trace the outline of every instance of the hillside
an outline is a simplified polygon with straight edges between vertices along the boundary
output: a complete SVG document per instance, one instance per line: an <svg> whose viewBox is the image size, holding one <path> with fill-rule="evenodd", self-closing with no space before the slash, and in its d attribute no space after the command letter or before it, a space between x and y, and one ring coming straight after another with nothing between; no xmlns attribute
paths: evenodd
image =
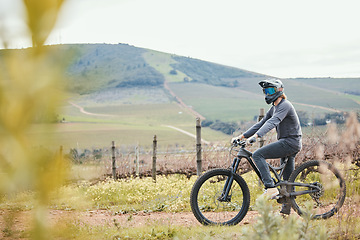
<svg viewBox="0 0 360 240"><path fill-rule="evenodd" d="M191 58L168 54L123 44L112 45L108 44L83 44L81 45L59 45L57 51L63 54L72 56L72 63L68 69L69 84L68 89L73 92L84 94L110 89L136 87L158 87L162 88L164 81L177 84L169 86L180 88L178 84L191 84L187 86L197 86L201 84L231 88L237 88L243 91L261 95L257 82L261 79L269 77L266 75ZM310 78L304 79L298 78L296 79L284 79L286 91L291 99L296 102L307 105L317 105L328 108L347 110L359 109L358 99L360 84L360 78L337 79L331 78ZM186 93L177 91L178 96L187 104ZM223 91L218 91L219 97ZM193 105L190 100L188 104Z"/></svg>
<svg viewBox="0 0 360 240"><path fill-rule="evenodd" d="M88 100L95 94L111 90L122 89L123 103L134 104L152 103L154 96L162 96L162 101L178 101L190 106L206 118L219 119L226 121L240 119L248 120L258 113L260 107L267 108L257 82L261 79L269 77L266 75L191 58L174 55L136 47L125 44L74 44L66 45L47 46L53 50L52 60L68 65L66 74L67 82L67 89L72 93L84 95L90 94ZM297 78L295 79L283 79L288 97L297 105L297 109L308 112L312 115L341 110L348 111L360 109L360 78ZM134 87L138 88L153 89L164 92L141 96L136 99L127 99L124 93ZM21 50L0 50L0 58L9 51L16 51L22 54L32 49L23 49ZM171 95L163 86L166 80L169 84ZM119 98L111 94L114 98L104 100L109 104ZM99 97L97 101L103 101Z"/></svg>
<svg viewBox="0 0 360 240"><path fill-rule="evenodd" d="M237 88L258 94L259 92L259 86L255 82L260 79L267 78L267 75L253 72L246 70L222 65L188 57L184 57L131 46L127 44L71 44L67 45L46 46L53 51L52 60L68 65L66 76L69 81L67 87L69 91L81 94L91 93L107 89L134 87L146 87L151 86L162 87L164 81L182 83L200 83L215 86L219 86ZM360 78L296 78L294 79L283 79L286 84L286 90L290 89L287 82L291 82L290 86L294 85L301 86L302 89L313 89L320 92L325 90L352 95L360 95ZM9 51L15 51L23 53L32 49L23 49L19 50L0 50L0 61L2 56Z"/></svg>
<svg viewBox="0 0 360 240"><path fill-rule="evenodd" d="M175 131L171 126L190 132L194 131L195 111L208 120L228 122L243 122L253 121L259 113L260 108L268 109L269 105L264 102L264 97L258 84L259 80L269 77L266 75L191 58L173 55L123 44L78 44L70 45L47 46L52 50L51 61L68 65L65 75L67 79L67 89L72 97L64 106L58 117L73 125L60 124L58 136L63 145L73 146L81 142L87 145L98 143L105 144L120 138L120 143L148 142L154 134L164 141L168 140L177 144L186 144L194 140L190 137ZM286 94L298 111L308 118L315 118L342 111L360 111L360 97L358 93L360 86L360 78L344 79L324 78L283 79ZM210 141L229 139L227 135L204 127L203 138ZM24 54L32 49L0 50L0 63L5 55L10 52ZM7 65L1 63L0 68Z"/></svg>
<svg viewBox="0 0 360 240"><path fill-rule="evenodd" d="M49 46L55 48L57 53L61 52L62 58L69 57L71 63L68 69L67 74L69 81L68 89L73 92L83 94L111 88L155 86L162 86L165 80L170 81L197 82L220 86L237 86L237 79L246 78L261 78L266 77L265 75L195 59L162 53L146 49L139 48L124 44L111 45L109 44L80 44L78 45L69 45Z"/></svg>
<svg viewBox="0 0 360 240"><path fill-rule="evenodd" d="M132 87L163 90L165 94L159 94L155 96L164 96L163 101L167 97L169 101L176 101L194 110L207 119L228 121L250 120L259 113L259 108L269 108L264 102L261 90L257 83L261 79L268 78L266 75L191 58L168 54L147 49L143 49L123 44L112 45L100 44L91 44L87 45L69 45L61 46L66 51L75 51L74 62L69 69L68 73L71 79L69 89L81 94L88 94L92 97L95 92L110 91L110 89L122 89L137 92ZM283 79L286 93L298 110L306 112L308 116L317 117L330 113L341 111L351 111L360 109L360 97L355 94L354 89L360 89L360 79L309 78L305 79L299 78L295 79ZM127 99L126 103L137 104L143 104L146 97L142 94L142 97ZM168 89L163 88L164 80L168 82ZM153 102L155 94L146 101L149 103ZM111 102L107 100L107 105Z"/></svg>

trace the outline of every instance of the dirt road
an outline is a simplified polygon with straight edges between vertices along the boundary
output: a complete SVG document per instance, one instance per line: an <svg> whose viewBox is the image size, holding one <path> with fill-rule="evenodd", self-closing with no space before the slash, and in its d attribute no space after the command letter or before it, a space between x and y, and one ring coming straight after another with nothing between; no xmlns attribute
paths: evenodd
<svg viewBox="0 0 360 240"><path fill-rule="evenodd" d="M194 226L201 226L194 216L191 212L185 212L173 213L159 212L147 213L141 212L125 214L114 214L113 212L106 210L73 211L57 210L49 210L48 215L48 223L52 226L56 226L57 222L65 221L77 223L82 223L91 226L113 226L117 224L128 227L138 227L152 225L172 225L189 227ZM32 211L21 211L15 213L14 216L12 228L18 231L23 231L30 230L31 225ZM257 215L257 211L249 211L246 216L241 222L240 225L253 223ZM0 218L0 228L4 230L6 223L4 218ZM0 210L0 215L5 215L9 213L5 210ZM3 232L0 232L0 239L2 236Z"/></svg>
<svg viewBox="0 0 360 240"><path fill-rule="evenodd" d="M164 87L177 101L180 107L187 110L188 111L194 116L203 120L206 118L204 117L200 114L184 103L181 98L176 95L170 88L168 85L168 84L165 80L164 85Z"/></svg>
<svg viewBox="0 0 360 240"><path fill-rule="evenodd" d="M168 125L166 125L166 127L171 128L182 133L191 137L195 139L196 139L196 135L190 133L186 131L176 127ZM209 145L211 143L203 139L200 140L205 144Z"/></svg>
<svg viewBox="0 0 360 240"><path fill-rule="evenodd" d="M107 117L113 117L117 115L104 114L94 113L92 113L87 111L82 107L74 103L69 101L70 104L75 107L79 109L80 112L85 114L88 115L94 116Z"/></svg>

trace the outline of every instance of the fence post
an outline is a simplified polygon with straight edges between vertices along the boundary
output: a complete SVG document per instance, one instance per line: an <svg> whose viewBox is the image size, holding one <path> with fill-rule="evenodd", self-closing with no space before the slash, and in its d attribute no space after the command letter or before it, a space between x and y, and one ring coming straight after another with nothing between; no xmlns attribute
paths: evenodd
<svg viewBox="0 0 360 240"><path fill-rule="evenodd" d="M202 152L201 145L201 125L200 118L196 118L196 143L197 161L197 176L200 176L202 171L202 167L201 150Z"/></svg>
<svg viewBox="0 0 360 240"><path fill-rule="evenodd" d="M152 177L154 181L155 183L156 181L156 161L157 145L157 139L156 135L154 135L153 142L153 154L152 169Z"/></svg>
<svg viewBox="0 0 360 240"><path fill-rule="evenodd" d="M135 162L136 160L136 176L139 177L139 146L138 144L135 148L135 153L136 157Z"/></svg>
<svg viewBox="0 0 360 240"><path fill-rule="evenodd" d="M59 156L62 161L63 159L63 147L61 144L59 151Z"/></svg>
<svg viewBox="0 0 360 240"><path fill-rule="evenodd" d="M260 108L260 113L258 119L258 121L260 121L264 118L265 112L264 108ZM261 148L264 144L264 137L261 137L259 143Z"/></svg>
<svg viewBox="0 0 360 240"><path fill-rule="evenodd" d="M112 141L112 171L113 179L116 180L116 165L115 150L115 141Z"/></svg>

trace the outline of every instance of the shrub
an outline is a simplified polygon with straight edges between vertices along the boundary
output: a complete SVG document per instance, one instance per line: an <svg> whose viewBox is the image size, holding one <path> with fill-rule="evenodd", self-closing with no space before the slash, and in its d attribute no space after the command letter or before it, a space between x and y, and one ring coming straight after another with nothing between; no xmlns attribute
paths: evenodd
<svg viewBox="0 0 360 240"><path fill-rule="evenodd" d="M314 226L311 220L311 214L312 210L310 206L308 206L306 215L305 213L302 219L294 215L290 215L287 219L282 218L280 214L274 213L273 208L269 201L263 197L259 197L256 202L255 209L259 211L259 215L256 222L251 226L243 229L244 236L246 239L257 240L262 240L266 239L273 240L287 240L310 239L314 240L317 239L321 240L323 239L327 239L327 234L326 230L324 226Z"/></svg>

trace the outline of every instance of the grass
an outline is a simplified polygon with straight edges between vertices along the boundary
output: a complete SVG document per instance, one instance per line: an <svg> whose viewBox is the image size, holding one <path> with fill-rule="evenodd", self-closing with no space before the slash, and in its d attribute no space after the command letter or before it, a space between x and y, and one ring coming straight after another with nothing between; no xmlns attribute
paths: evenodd
<svg viewBox="0 0 360 240"><path fill-rule="evenodd" d="M59 118L68 122L64 124L56 124L56 131L52 138L55 146L62 145L66 148L78 147L82 148L101 147L109 146L113 140L119 145L136 145L151 146L154 134L158 136L159 144L163 146L170 145L185 145L189 146L195 144L195 139L166 126L170 125L182 129L195 135L195 117L191 115L189 111L181 107L169 97L162 88L132 88L130 89L116 89L100 91L96 93L72 96L71 101L83 107L88 113L103 114L102 116L88 115L82 113L75 107L69 104L64 106ZM218 87L199 83L180 83L176 80L171 80L170 85L174 92L183 99L186 104L206 117L211 120L219 119L223 121L236 121L236 122L253 120L259 113L260 108L267 110L270 106L265 103L256 81L246 80L239 81L239 88ZM346 95L335 96L331 95L325 96L327 92L309 86L306 91L301 87L302 83L292 80L286 80L287 92L297 110L307 111L311 119L325 113L328 110L297 104L297 102L307 102L310 98L313 104L317 104L327 107L339 107L332 104L335 103L342 105L349 103L351 109L357 98ZM212 142L227 142L231 136L206 128L202 128L202 139ZM145 55L153 65L167 66L174 60L168 55L156 52L151 52ZM40 136L43 143L49 142L50 133L38 132L40 124L28 132L33 137ZM315 95L320 99L312 99ZM170 70L165 68L164 72Z"/></svg>
<svg viewBox="0 0 360 240"><path fill-rule="evenodd" d="M252 120L254 116L259 115L259 108L267 108L267 105L264 103L263 96L259 94L257 95L237 89L211 86L211 85L193 83L181 84L172 83L170 86L177 95L181 96L186 104L193 107L197 111L204 115L207 119L220 119L224 121L231 121Z"/></svg>
<svg viewBox="0 0 360 240"><path fill-rule="evenodd" d="M359 104L352 100L348 98L346 94L341 93L337 93L324 89L318 87L314 87L307 85L302 82L291 80L285 80L284 83L285 87L285 91L288 96L292 101L306 104L315 105L337 110L346 111L351 111L359 109Z"/></svg>
<svg viewBox="0 0 360 240"><path fill-rule="evenodd" d="M164 126L148 126L106 123L66 123L64 124L56 124L57 131L52 134L46 134L37 132L35 128L29 136L37 136L40 143L49 143L49 139L52 139L53 146L57 148L62 145L64 149L75 148L79 148L83 149L88 148L98 148L109 147L114 140L117 146L126 145L138 145L151 147L154 135L156 135L160 146L168 146L170 143L183 145L184 144L188 145L195 142L194 139L184 134Z"/></svg>
<svg viewBox="0 0 360 240"><path fill-rule="evenodd" d="M147 63L158 71L164 76L166 81L171 82L183 82L184 78L188 78L190 80L192 79L185 74L179 71L175 71L178 73L176 75L170 74L170 71L174 69L169 65L177 62L172 58L170 54L149 50L142 55Z"/></svg>
<svg viewBox="0 0 360 240"><path fill-rule="evenodd" d="M170 86L177 95L182 98L185 103L193 108L207 118L212 120L219 119L223 121L247 121L252 120L254 116L258 116L260 108L269 109L271 105L267 105L264 101L264 97L261 93L261 90L255 82L248 81L240 84L239 88L232 88L220 87L197 83L189 83L183 84L175 83L171 83ZM331 112L335 110L348 111L359 109L359 103L355 101L356 96L351 99L349 95L329 93L328 91L310 87L303 88L300 83L288 80L285 84L287 86L285 91L290 100L295 106L298 111L306 111L311 118L318 117L327 112Z"/></svg>
<svg viewBox="0 0 360 240"><path fill-rule="evenodd" d="M240 236L241 227L237 226L232 228L215 226L209 227L186 227L168 224L156 223L139 227L128 227L120 225L115 219L113 223L106 226L96 226L80 223L70 223L66 220L59 222L59 227L53 233L53 238L70 239L130 239L134 240L141 239L195 239L233 239ZM127 225L132 224L130 219Z"/></svg>
<svg viewBox="0 0 360 240"><path fill-rule="evenodd" d="M176 219L176 212L190 212L188 201L191 189L196 177L188 179L184 176L178 175L173 175L166 177L158 177L156 184L149 178L140 179L134 178L117 181L109 180L92 185L85 181L80 184L64 186L54 193L49 206L53 209L67 210L67 214L57 219L56 228L51 228L49 233L52 238L61 239L183 239L232 239L236 238L251 239L257 239L265 234L270 239L282 239L286 236L290 239L298 239L299 236L308 237L307 239L327 239L327 237L338 239L355 239L360 232L356 226L360 223L359 217L352 215L351 208L359 202L359 184L359 180L355 178L356 172L349 173L347 184L352 187L348 189L348 196L350 196L341 211L333 217L327 220L311 221L293 215L288 219L282 219L277 213L279 205L274 202L262 202L262 200L255 200L261 192L261 188L256 180L254 172L243 175L249 186L251 194L251 210L256 209L260 214L255 222L251 225L239 225L232 227L226 227L214 226L206 227L198 225L187 226L154 220L146 222L138 227L132 216L138 212L173 212ZM1 209L16 209L21 212L31 209L31 203L34 198L34 194L30 192L24 192L10 198L2 199ZM105 224L95 224L84 221L79 213L97 209L106 209L114 215L111 221ZM9 226L3 229L10 237L21 236L28 238L31 233L24 231L18 232ZM128 218L126 224L117 221L116 214L127 214Z"/></svg>
<svg viewBox="0 0 360 240"><path fill-rule="evenodd" d="M347 95L345 96L355 101L359 104L360 104L360 96L354 95Z"/></svg>
<svg viewBox="0 0 360 240"><path fill-rule="evenodd" d="M107 209L114 213L145 212L190 212L189 200L191 189L197 177L193 176L189 179L184 175L180 175L158 176L155 184L151 178L137 178L123 179L116 181L110 179L94 184L90 184L91 176L96 179L96 172L100 177L102 172L100 168L93 165L80 165L73 168L70 179L79 179L78 183L63 186L53 193L50 207L53 209L69 209L82 211L85 209ZM0 208L1 210L10 206L17 206L17 208L24 210L28 210L35 195L30 191L26 191L3 199ZM262 188L257 183L255 174L251 173L243 175L247 181L251 190L253 205L256 196L262 192ZM87 176L83 176L86 169Z"/></svg>
<svg viewBox="0 0 360 240"><path fill-rule="evenodd" d="M134 145L139 144L144 146L148 146L152 145L153 136L156 135L160 146L177 145L188 145L195 144L195 139L185 134L168 127L170 125L187 131L195 135L195 129L196 119L185 110L181 108L175 103L167 103L128 105L124 104L112 105L93 103L86 101L85 110L92 113L113 115L115 116L98 116L86 115L73 106L69 105L65 107L60 119L65 119L66 123L48 124L49 128L49 132L44 132L43 128L46 124L35 124L28 132L29 136L40 138L40 142L45 143L52 139L53 144L57 147L61 145L66 149L78 147L82 148L101 147L109 146L113 140L118 145ZM217 141L228 137L223 133L204 128L202 132L202 138L209 141ZM56 132L53 132L51 127L55 127ZM80 105L83 99L79 99Z"/></svg>
<svg viewBox="0 0 360 240"><path fill-rule="evenodd" d="M353 92L356 90L360 89L360 84L359 79L353 78L340 78L336 79L328 78L302 79L300 78L298 79L292 79L292 80L303 84L315 86L315 87L328 89L333 91L346 92Z"/></svg>

